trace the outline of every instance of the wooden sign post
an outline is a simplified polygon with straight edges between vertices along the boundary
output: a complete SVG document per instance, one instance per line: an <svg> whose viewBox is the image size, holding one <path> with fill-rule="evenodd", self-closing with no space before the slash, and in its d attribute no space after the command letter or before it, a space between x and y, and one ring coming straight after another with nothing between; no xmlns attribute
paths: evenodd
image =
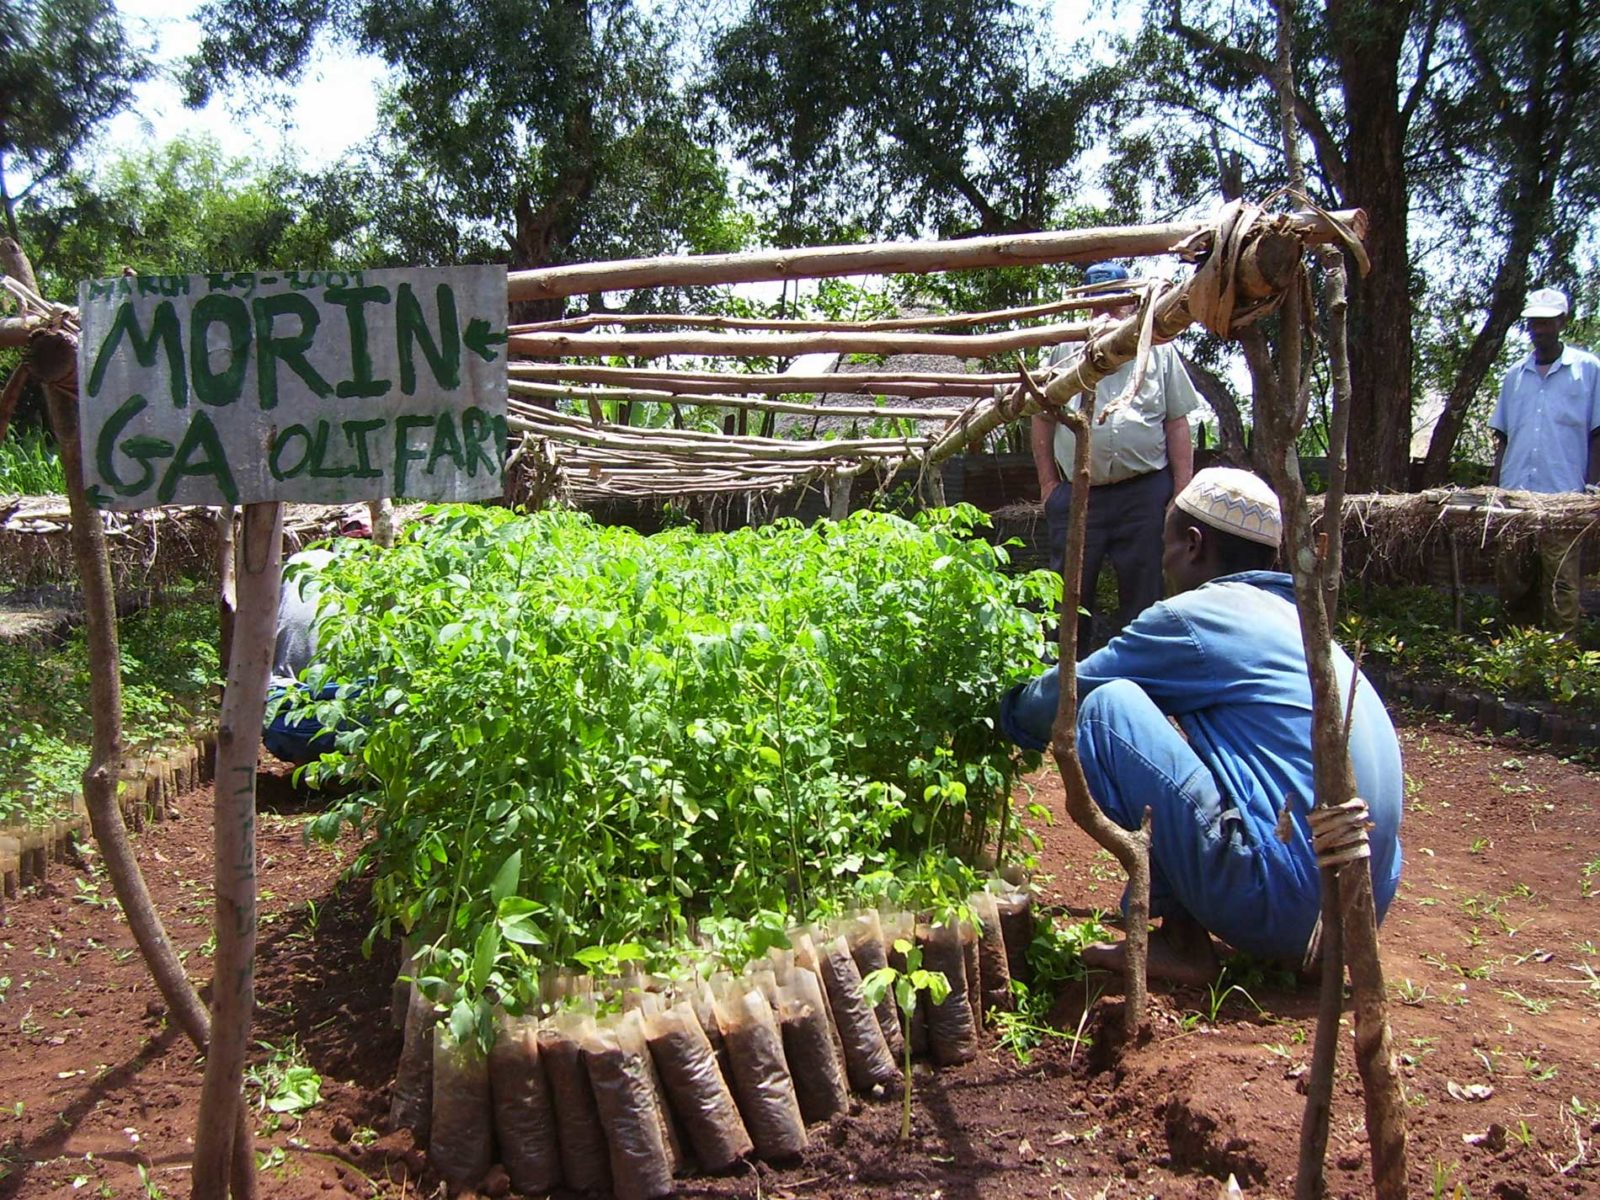
<svg viewBox="0 0 1600 1200"><path fill-rule="evenodd" d="M214 807L216 945L210 1039L195 1145L192 1196L225 1197L252 1013L256 916L255 781L281 585L282 501L340 504L401 496L437 500L482 499L501 495L506 436L505 269L483 266L350 272L293 271L114 278L80 284L79 378L82 458L88 497L99 508L126 510L169 504L244 505L237 575L238 608L219 727Z"/></svg>

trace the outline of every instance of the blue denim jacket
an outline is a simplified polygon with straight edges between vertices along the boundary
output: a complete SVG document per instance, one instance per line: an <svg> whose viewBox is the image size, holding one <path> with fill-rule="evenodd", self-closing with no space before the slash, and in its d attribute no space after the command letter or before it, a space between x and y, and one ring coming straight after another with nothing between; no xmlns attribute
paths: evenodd
<svg viewBox="0 0 1600 1200"><path fill-rule="evenodd" d="M1249 842L1267 861L1262 873L1269 903L1260 920L1269 923L1314 904L1320 889L1305 813L1313 797L1310 687L1290 576L1276 572L1248 572L1222 577L1150 607L1107 645L1078 664L1081 696L1114 679L1128 679L1144 690L1162 712L1176 719L1194 751L1211 771L1225 801L1238 809ZM1370 808L1374 897L1380 918L1395 894L1401 868L1399 838L1404 781L1397 736L1383 703L1363 677L1357 688L1349 749L1357 790ZM999 719L1006 735L1026 749L1045 750L1060 691L1056 667L1005 694ZM1274 835L1279 812L1286 800L1291 803L1295 832L1287 846ZM1342 649L1334 647L1335 672L1346 696L1354 665Z"/></svg>

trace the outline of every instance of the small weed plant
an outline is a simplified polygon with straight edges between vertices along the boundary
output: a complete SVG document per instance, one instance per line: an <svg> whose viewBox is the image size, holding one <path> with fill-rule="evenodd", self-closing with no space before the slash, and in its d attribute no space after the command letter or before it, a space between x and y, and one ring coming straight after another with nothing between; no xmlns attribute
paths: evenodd
<svg viewBox="0 0 1600 1200"><path fill-rule="evenodd" d="M5 438L0 439L0 495L22 496L63 495L66 490L63 468L53 442L38 428L13 426Z"/></svg>
<svg viewBox="0 0 1600 1200"><path fill-rule="evenodd" d="M951 990L947 977L941 972L931 972L921 968L922 951L903 939L895 941L895 948L904 958L906 966L904 972L888 966L871 972L862 982L869 999L875 1007L892 991L898 1006L902 1028L904 1051L902 1068L904 1077L902 1119L899 1135L901 1141L909 1140L911 1131L913 1076L911 1051L912 1041L910 1023L920 995L926 994L931 1004L936 1006L944 1003Z"/></svg>
<svg viewBox="0 0 1600 1200"><path fill-rule="evenodd" d="M1528 628L1498 628L1495 604L1491 596L1463 596L1465 627L1459 634L1454 628L1451 597L1442 590L1424 587L1374 588L1352 589L1349 609L1340 620L1340 638L1347 646L1360 642L1370 655L1421 680L1479 689L1500 696L1557 703L1593 713L1600 712L1600 651L1543 630Z"/></svg>

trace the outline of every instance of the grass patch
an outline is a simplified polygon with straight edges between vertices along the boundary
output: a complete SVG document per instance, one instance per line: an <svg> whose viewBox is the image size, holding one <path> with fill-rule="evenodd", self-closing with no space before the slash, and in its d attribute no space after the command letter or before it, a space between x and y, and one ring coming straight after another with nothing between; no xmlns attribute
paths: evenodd
<svg viewBox="0 0 1600 1200"><path fill-rule="evenodd" d="M58 647L42 650L36 646L0 645L0 824L38 822L62 816L87 764L92 733L86 632L78 627ZM198 587L120 622L126 749L133 754L195 729L212 706L213 687L219 682L215 607L207 588Z"/></svg>
<svg viewBox="0 0 1600 1200"><path fill-rule="evenodd" d="M0 439L0 495L60 495L66 492L63 470L53 442L40 429L13 427L4 439Z"/></svg>

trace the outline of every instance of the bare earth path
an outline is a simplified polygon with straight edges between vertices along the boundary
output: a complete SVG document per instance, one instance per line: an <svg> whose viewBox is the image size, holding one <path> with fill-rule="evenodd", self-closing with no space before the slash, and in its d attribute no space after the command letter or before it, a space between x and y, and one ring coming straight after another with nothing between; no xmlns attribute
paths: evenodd
<svg viewBox="0 0 1600 1200"><path fill-rule="evenodd" d="M1423 723L1403 730L1411 794L1405 829L1406 877L1382 934L1412 1112L1412 1194L1483 1197L1600 1196L1600 872L1583 873L1600 858L1600 775L1538 750ZM800 1166L683 1183L684 1196L1025 1198L1212 1197L1230 1170L1249 1196L1287 1196L1291 1186L1314 990L1255 974L1241 991L1158 990L1155 1039L1109 1067L1095 1048L1051 1042L1025 1067L990 1043L976 1064L936 1075L918 1072L913 1142L897 1145L898 1108L872 1104L813 1133L812 1149ZM8 902L0 921L0 1197L184 1196L200 1074L181 1038L168 1027L121 919L89 870L58 865L44 890ZM384 1131L388 1078L399 1049L388 1019L391 950L361 957L367 919L363 886L339 880L359 847L306 847L300 835L306 811L279 787L261 818L263 942L254 1069L270 1079L294 1053L322 1077L322 1099L303 1120L259 1118L267 1197L439 1195L407 1135ZM150 826L137 842L153 891L192 972L204 976L210 943L208 794L180 798L177 819ZM1115 868L1072 828L1043 829L1044 896L1078 910L1113 908L1119 888ZM1358 1094L1347 1049L1338 1080L1329 1173L1332 1196L1368 1195ZM1086 998L1110 984L1103 976L1072 988L1058 1009L1063 1025L1075 1029ZM1061 814L1059 783L1047 773L1034 777L1041 803ZM1095 1030L1116 997L1101 997L1085 1028Z"/></svg>

